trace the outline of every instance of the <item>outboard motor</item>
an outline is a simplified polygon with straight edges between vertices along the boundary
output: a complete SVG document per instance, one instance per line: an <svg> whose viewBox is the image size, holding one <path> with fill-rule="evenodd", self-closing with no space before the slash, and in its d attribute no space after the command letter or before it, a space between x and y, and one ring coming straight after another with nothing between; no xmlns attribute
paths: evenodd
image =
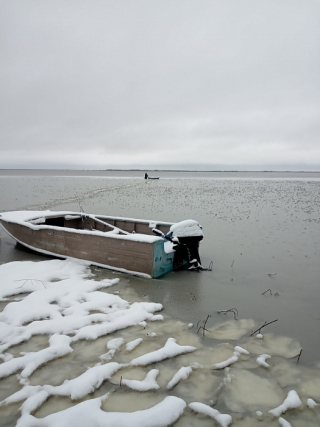
<svg viewBox="0 0 320 427"><path fill-rule="evenodd" d="M203 239L203 235L202 228L197 221L191 220L186 220L175 224L171 226L169 233L165 235L160 231L156 229L152 229L154 233L165 238L173 243L173 248L182 258L188 262L190 270L198 270L202 269L201 262L198 249L199 249L199 242Z"/></svg>
<svg viewBox="0 0 320 427"><path fill-rule="evenodd" d="M178 241L178 247L182 246L183 253L183 257L189 264L191 269L201 269L201 262L199 254L199 242L203 239L203 235L202 228L197 221L191 220L186 220L173 225L172 225L170 229L169 235L171 234L174 240Z"/></svg>

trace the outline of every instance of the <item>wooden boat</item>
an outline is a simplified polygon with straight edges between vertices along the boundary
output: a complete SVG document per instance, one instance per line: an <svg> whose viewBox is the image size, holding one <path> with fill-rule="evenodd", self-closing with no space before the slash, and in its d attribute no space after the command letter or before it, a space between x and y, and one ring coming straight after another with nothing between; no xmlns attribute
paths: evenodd
<svg viewBox="0 0 320 427"><path fill-rule="evenodd" d="M174 224L164 222L143 220L72 212L34 211L3 212L0 216L0 223L6 232L18 242L28 248L44 254L64 258L75 258L87 261L91 264L106 268L151 278L156 278L189 262L193 258L201 259L196 255L199 242L203 237L201 228L196 221L189 220Z"/></svg>
<svg viewBox="0 0 320 427"><path fill-rule="evenodd" d="M161 178L157 177L151 177L149 175L147 179L152 180L157 180Z"/></svg>

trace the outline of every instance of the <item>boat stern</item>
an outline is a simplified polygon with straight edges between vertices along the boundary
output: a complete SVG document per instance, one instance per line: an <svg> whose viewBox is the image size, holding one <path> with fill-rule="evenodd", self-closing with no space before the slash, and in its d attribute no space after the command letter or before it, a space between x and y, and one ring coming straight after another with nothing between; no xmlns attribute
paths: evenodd
<svg viewBox="0 0 320 427"><path fill-rule="evenodd" d="M160 241L156 241L154 244L153 270L152 278L156 278L159 277L173 270L182 266L188 263L181 257L179 257L177 253L172 248L171 242Z"/></svg>

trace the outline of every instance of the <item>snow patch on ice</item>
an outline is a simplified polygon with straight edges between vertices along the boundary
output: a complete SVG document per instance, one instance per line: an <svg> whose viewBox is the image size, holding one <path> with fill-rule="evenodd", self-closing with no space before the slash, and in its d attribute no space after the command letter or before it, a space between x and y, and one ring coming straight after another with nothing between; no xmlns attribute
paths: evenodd
<svg viewBox="0 0 320 427"><path fill-rule="evenodd" d="M8 398L1 402L1 404L8 404L31 398L44 392L49 396L67 396L74 400L80 399L93 392L100 387L102 383L108 379L123 366L122 365L114 362L95 366L89 369L79 376L71 380L67 380L62 384L58 386L47 385L37 386L25 385L22 389L8 397Z"/></svg>
<svg viewBox="0 0 320 427"><path fill-rule="evenodd" d="M196 412L201 413L207 415L216 420L218 424L222 427L228 427L232 422L232 418L230 415L226 414L222 414L217 410L209 406L199 402L193 402L188 405L194 412Z"/></svg>
<svg viewBox="0 0 320 427"><path fill-rule="evenodd" d="M30 292L25 298L18 302L9 302L0 315L0 352L5 352L8 348L29 340L33 335L50 334L49 347L38 352L27 353L20 357L13 358L8 355L2 355L3 362L0 366L0 378L4 377L21 370L21 377L26 378L39 367L48 362L72 352L71 344L81 339L94 339L145 321L146 319L161 320L153 314L162 309L162 305L148 302L136 302L131 304L116 295L98 291L99 289L111 286L119 279L98 281L88 280L91 274L86 265L77 261L65 260L52 260L54 261L9 263L0 266L0 293L1 297L14 295L18 292ZM109 342L109 352L107 358L111 358L123 340ZM50 283L50 287L43 287L42 281ZM15 281L24 278L22 285Z"/></svg>
<svg viewBox="0 0 320 427"><path fill-rule="evenodd" d="M270 413L275 416L278 417L283 413L284 413L289 409L299 408L302 404L302 403L296 391L292 390L288 393L287 397L281 405L276 408L269 410L269 414Z"/></svg>
<svg viewBox="0 0 320 427"><path fill-rule="evenodd" d="M127 351L131 351L139 345L143 340L142 338L138 338L126 344L126 349Z"/></svg>
<svg viewBox="0 0 320 427"><path fill-rule="evenodd" d="M223 369L238 361L240 354L241 353L235 352L233 356L226 360L222 362L218 363L217 362L214 366L215 369Z"/></svg>
<svg viewBox="0 0 320 427"><path fill-rule="evenodd" d="M122 345L124 343L124 339L122 338L116 338L111 340L107 342L107 347L109 350L110 351L98 357L101 359L107 361L107 360L111 360L116 352Z"/></svg>
<svg viewBox="0 0 320 427"><path fill-rule="evenodd" d="M312 409L316 407L317 406L319 405L313 400L314 399L308 398L307 401L307 406Z"/></svg>
<svg viewBox="0 0 320 427"><path fill-rule="evenodd" d="M152 321L163 321L164 319L163 315L159 314L155 314L157 315L153 315L152 318L151 316L149 320Z"/></svg>
<svg viewBox="0 0 320 427"><path fill-rule="evenodd" d="M122 379L122 383L133 390L142 391L156 390L160 388L160 387L156 381L156 379L160 371L156 369L152 369L154 370L149 371L147 375L144 380L140 381L136 380L130 380Z"/></svg>
<svg viewBox="0 0 320 427"><path fill-rule="evenodd" d="M256 411L256 414L259 421L261 421L263 418L263 413L260 411Z"/></svg>
<svg viewBox="0 0 320 427"><path fill-rule="evenodd" d="M240 346L236 346L235 345L234 350L237 352L241 354L245 354L248 355L250 354L247 350Z"/></svg>
<svg viewBox="0 0 320 427"><path fill-rule="evenodd" d="M289 422L284 419L285 418L280 417L278 420L280 425L283 427L292 427L292 426Z"/></svg>
<svg viewBox="0 0 320 427"><path fill-rule="evenodd" d="M259 365L266 368L270 367L270 365L266 362L266 358L267 359L271 358L271 356L267 354L263 354L259 356L256 360Z"/></svg>
<svg viewBox="0 0 320 427"><path fill-rule="evenodd" d="M243 354L248 355L249 353L247 350L239 346L235 346L233 356L222 362L214 364L214 369L223 369L238 361L241 354Z"/></svg>
<svg viewBox="0 0 320 427"><path fill-rule="evenodd" d="M183 400L177 397L171 396L166 397L163 401L149 409L129 413L106 412L101 409L102 401L107 397L103 396L102 398L98 398L85 401L65 410L52 414L40 419L38 419L31 415L26 414L21 417L18 422L17 427L35 427L39 426L54 427L69 427L73 425L78 425L82 427L103 427L107 426L128 427L165 427L171 425L179 419L184 411L186 404Z"/></svg>
<svg viewBox="0 0 320 427"><path fill-rule="evenodd" d="M129 363L132 365L146 365L161 361L165 359L175 357L182 354L195 351L197 347L189 346L181 346L176 343L176 339L172 338L168 338L167 342L166 342L165 346L158 350L146 354L134 359Z"/></svg>
<svg viewBox="0 0 320 427"><path fill-rule="evenodd" d="M203 368L201 365L195 362L196 363L193 363L189 366L185 367L181 367L178 371L173 377L169 383L167 384L167 388L170 389L177 385L181 380L186 380L189 376L193 370Z"/></svg>
<svg viewBox="0 0 320 427"><path fill-rule="evenodd" d="M18 370L22 370L21 377L26 378L30 376L35 370L49 361L56 359L65 355L73 351L73 350L70 346L71 338L67 336L54 334L49 339L49 347L45 349L41 350L37 352L27 353L21 357L15 358L1 364L0 365L0 378L8 376L18 371Z"/></svg>

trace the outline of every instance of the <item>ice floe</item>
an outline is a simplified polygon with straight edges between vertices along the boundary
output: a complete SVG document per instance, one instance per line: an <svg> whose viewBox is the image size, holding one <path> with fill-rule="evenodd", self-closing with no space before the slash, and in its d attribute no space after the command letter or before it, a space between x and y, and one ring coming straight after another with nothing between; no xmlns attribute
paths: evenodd
<svg viewBox="0 0 320 427"><path fill-rule="evenodd" d="M269 332L268 334L264 334L263 339L256 339L256 337L252 337L248 340L247 344L247 348L250 353L259 354L268 354L272 356L279 356L287 358L290 358L298 355L301 349L301 347L298 341L290 337L278 336Z"/></svg>
<svg viewBox="0 0 320 427"><path fill-rule="evenodd" d="M302 374L302 365L296 363L292 363L291 359L276 357L278 358L273 358L273 362L269 368L273 377L276 378L279 385L284 388L288 387L292 388L297 387L298 384L301 384L301 379L306 376ZM313 397L313 393L308 396ZM304 389L306 384L303 384Z"/></svg>
<svg viewBox="0 0 320 427"><path fill-rule="evenodd" d="M304 390L305 390L309 397L311 397L314 399L320 400L320 374L316 375L313 375L313 377L309 379L304 379L302 382L302 386Z"/></svg>
<svg viewBox="0 0 320 427"><path fill-rule="evenodd" d="M284 400L285 394L274 378L264 378L259 375L248 370L240 369L230 368L231 381L228 382L224 388L224 392L222 396L223 401L230 410L241 413L258 410L264 412L275 406L280 404Z"/></svg>
<svg viewBox="0 0 320 427"><path fill-rule="evenodd" d="M222 340L237 340L239 339L253 329L254 325L254 321L250 319L240 319L238 320L230 320L219 324L212 327L208 329L209 333L205 335L209 338L212 338Z"/></svg>

